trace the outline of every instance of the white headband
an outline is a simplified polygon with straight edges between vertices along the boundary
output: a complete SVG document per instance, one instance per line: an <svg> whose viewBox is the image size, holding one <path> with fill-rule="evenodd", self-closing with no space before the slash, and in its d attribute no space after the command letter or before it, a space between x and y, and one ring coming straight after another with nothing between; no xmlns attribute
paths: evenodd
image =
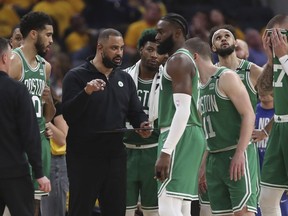
<svg viewBox="0 0 288 216"><path fill-rule="evenodd" d="M227 29L217 29L219 30L215 31L212 37L212 39L211 43L213 44L214 39L216 35L217 34L221 31L224 31L228 33L234 38L234 36L231 31L230 31Z"/></svg>

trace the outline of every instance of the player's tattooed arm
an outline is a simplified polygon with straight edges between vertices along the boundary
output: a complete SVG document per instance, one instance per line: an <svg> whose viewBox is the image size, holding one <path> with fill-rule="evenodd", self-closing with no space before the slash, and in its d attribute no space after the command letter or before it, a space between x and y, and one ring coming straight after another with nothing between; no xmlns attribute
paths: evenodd
<svg viewBox="0 0 288 216"><path fill-rule="evenodd" d="M273 69L272 65L271 65L267 63L264 67L263 71L259 77L258 76L257 84L257 88L258 92L261 91L272 91L273 89L273 84L272 86L273 80Z"/></svg>
<svg viewBox="0 0 288 216"><path fill-rule="evenodd" d="M257 86L256 86L259 93L262 89L262 93L264 91L271 91L273 88L273 58L272 49L271 36L271 32L270 30L266 30L262 36L262 40L263 48L268 58L268 60L266 64L263 69L263 71L259 77L258 78L257 82Z"/></svg>

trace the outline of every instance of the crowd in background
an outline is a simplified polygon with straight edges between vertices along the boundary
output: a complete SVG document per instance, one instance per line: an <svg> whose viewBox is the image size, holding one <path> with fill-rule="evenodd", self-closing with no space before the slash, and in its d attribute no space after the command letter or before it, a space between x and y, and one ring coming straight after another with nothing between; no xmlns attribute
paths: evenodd
<svg viewBox="0 0 288 216"><path fill-rule="evenodd" d="M111 27L120 31L124 35L125 45L124 60L122 64L123 68L134 64L139 57L137 53L137 41L144 29L154 27L159 19L168 12L175 12L181 14L189 21L189 37L197 36L207 41L207 37L211 27L224 24L233 24L236 28L236 33L238 38L244 40L248 43L250 53L248 60L252 61L260 66L264 65L267 59L263 50L261 39L261 35L264 27L267 22L273 15L272 9L261 7L260 1L230 1L219 1L208 0L204 1L184 1L178 2L171 0L98 0L97 1L89 0L1 0L0 17L0 36L10 38L12 31L19 23L22 16L30 11L42 11L50 15L54 21L54 33L53 38L54 42L51 50L46 56L47 61L52 63L51 84L57 95L61 97L61 83L64 75L69 69L82 63L87 57L95 54L98 33L101 28ZM238 7L237 13L230 8ZM241 16L240 11L246 16ZM257 5L258 9L253 11Z"/></svg>

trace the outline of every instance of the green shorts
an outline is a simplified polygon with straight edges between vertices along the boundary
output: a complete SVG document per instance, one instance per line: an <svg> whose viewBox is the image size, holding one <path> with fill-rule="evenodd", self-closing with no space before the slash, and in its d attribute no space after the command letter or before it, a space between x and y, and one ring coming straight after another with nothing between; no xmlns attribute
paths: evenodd
<svg viewBox="0 0 288 216"><path fill-rule="evenodd" d="M274 122L268 141L263 164L261 178L261 185L269 187L285 189L286 191L288 188L288 155L287 157L288 149L288 123L278 123Z"/></svg>
<svg viewBox="0 0 288 216"><path fill-rule="evenodd" d="M154 180L155 172L155 165L157 157L157 146L152 148L142 149L126 149L127 153L127 190L126 209L136 209L138 201L140 194L141 204L141 208L145 210L151 210L158 209L157 184L156 178Z"/></svg>
<svg viewBox="0 0 288 216"><path fill-rule="evenodd" d="M259 186L258 169L259 163L257 155L257 149L254 144L250 144L247 148L245 152L245 156L246 160L245 165L245 173L241 180L235 181L230 179L230 172L229 174L231 160L235 153L235 149L228 151L216 153L209 153L207 160L206 171L207 184L209 192L209 198L213 215L214 214L231 214L238 211L242 210L243 207L247 206L247 209L252 212L257 212L257 205Z"/></svg>
<svg viewBox="0 0 288 216"><path fill-rule="evenodd" d="M204 193L200 193L199 196L199 203L202 205L210 205L209 194L208 190Z"/></svg>
<svg viewBox="0 0 288 216"><path fill-rule="evenodd" d="M170 170L169 177L162 183L158 181L159 190L158 191L158 195L159 197L166 187L166 192L168 196L176 197L181 198L188 200L198 200L198 173L204 151L205 151L206 142L202 128L197 126L187 126L185 130L174 151L171 156ZM159 141L158 156L168 135L169 131L166 131L160 134Z"/></svg>
<svg viewBox="0 0 288 216"><path fill-rule="evenodd" d="M41 140L41 146L42 150L41 154L42 162L42 168L44 176L46 176L48 179L50 176L51 158L50 144L44 133L42 133L40 134ZM40 199L39 197L46 195L48 195L48 193L44 192L39 190L39 185L35 178L34 179L34 175L32 173L35 193L35 197L38 199Z"/></svg>

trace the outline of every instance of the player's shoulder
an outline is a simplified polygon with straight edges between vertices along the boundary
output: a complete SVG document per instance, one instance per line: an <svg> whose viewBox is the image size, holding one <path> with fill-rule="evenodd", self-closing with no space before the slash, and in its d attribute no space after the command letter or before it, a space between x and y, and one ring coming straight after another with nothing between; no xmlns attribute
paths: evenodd
<svg viewBox="0 0 288 216"><path fill-rule="evenodd" d="M51 62L50 64L47 60L43 58L42 64L43 63L45 65L46 71L51 71L52 65L51 67Z"/></svg>
<svg viewBox="0 0 288 216"><path fill-rule="evenodd" d="M168 64L183 63L181 62L186 63L190 61L188 61L189 59L189 55L185 53L181 52L177 52L173 54L172 54L168 60L167 61Z"/></svg>
<svg viewBox="0 0 288 216"><path fill-rule="evenodd" d="M258 72L258 73L262 72L263 68L264 67L261 67L256 64L252 62L249 63L251 64L250 71L253 72Z"/></svg>
<svg viewBox="0 0 288 216"><path fill-rule="evenodd" d="M21 57L19 53L15 48L13 51L12 49L11 62L14 64L21 64L22 62Z"/></svg>
<svg viewBox="0 0 288 216"><path fill-rule="evenodd" d="M224 80L222 81L230 83L228 82L232 81L232 83L234 79L237 80L238 80L238 78L240 79L238 74L234 71L228 68L224 68L221 70L223 70L220 75L219 78L220 76L219 80Z"/></svg>
<svg viewBox="0 0 288 216"><path fill-rule="evenodd" d="M167 61L167 68L175 70L181 70L187 68L193 68L192 66L194 65L193 58L188 54L180 52L173 54Z"/></svg>
<svg viewBox="0 0 288 216"><path fill-rule="evenodd" d="M20 56L20 55L13 51L12 53L10 66L8 75L14 79L19 80L20 80L22 71L22 60Z"/></svg>

